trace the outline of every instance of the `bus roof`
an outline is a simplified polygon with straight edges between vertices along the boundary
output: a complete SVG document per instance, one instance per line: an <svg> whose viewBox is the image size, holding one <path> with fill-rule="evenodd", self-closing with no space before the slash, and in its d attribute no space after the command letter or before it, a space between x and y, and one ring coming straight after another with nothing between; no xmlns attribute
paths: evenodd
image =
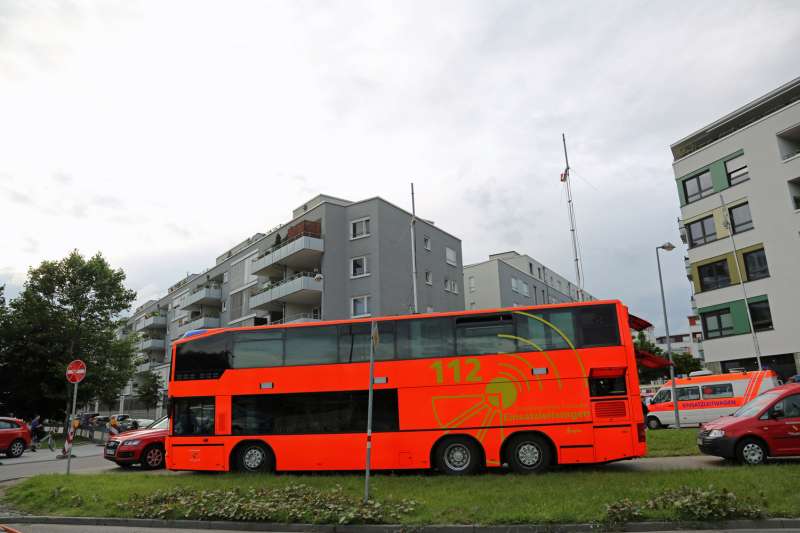
<svg viewBox="0 0 800 533"><path fill-rule="evenodd" d="M424 318L477 315L490 313L524 311L546 309L580 307L602 305L622 305L621 300L595 300L587 302L573 302L541 305L454 311L373 317L333 320L300 322L284 324L219 328L208 329L204 331L199 330L190 337L185 336L174 341L174 345L180 344L224 332L261 330L348 324L417 319Z"/></svg>

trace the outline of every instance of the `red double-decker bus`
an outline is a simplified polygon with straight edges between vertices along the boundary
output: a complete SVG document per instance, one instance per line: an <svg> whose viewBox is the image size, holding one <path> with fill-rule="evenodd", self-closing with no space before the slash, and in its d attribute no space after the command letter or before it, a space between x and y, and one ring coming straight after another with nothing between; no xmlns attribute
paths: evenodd
<svg viewBox="0 0 800 533"><path fill-rule="evenodd" d="M171 423L167 444L167 467L174 470L258 471L281 470L364 470L368 400L371 323L376 321L379 334L375 349L372 469L437 469L448 474L468 474L482 468L506 465L520 473L540 472L555 464L594 463L644 456L646 448L637 372L627 308L616 300L566 304L469 311L201 331L174 343L170 385Z"/></svg>

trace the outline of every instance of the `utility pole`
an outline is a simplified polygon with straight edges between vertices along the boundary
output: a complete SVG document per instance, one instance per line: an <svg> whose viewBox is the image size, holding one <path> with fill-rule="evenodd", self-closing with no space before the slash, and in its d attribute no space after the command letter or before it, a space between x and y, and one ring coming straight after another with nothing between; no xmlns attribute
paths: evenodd
<svg viewBox="0 0 800 533"><path fill-rule="evenodd" d="M415 200L414 185L412 181L411 186L412 216L410 225L411 245L412 273L413 306L413 312L414 314L418 313L417 275L416 247L415 230L416 215L415 214Z"/></svg>
<svg viewBox="0 0 800 533"><path fill-rule="evenodd" d="M576 284L579 291L583 288L577 240L576 218L575 217L573 201L569 176L570 169L567 150L566 142L564 133L562 133L562 141L564 150L565 162L566 166L564 171L561 175L561 181L565 183L567 195L569 217L576 276Z"/></svg>

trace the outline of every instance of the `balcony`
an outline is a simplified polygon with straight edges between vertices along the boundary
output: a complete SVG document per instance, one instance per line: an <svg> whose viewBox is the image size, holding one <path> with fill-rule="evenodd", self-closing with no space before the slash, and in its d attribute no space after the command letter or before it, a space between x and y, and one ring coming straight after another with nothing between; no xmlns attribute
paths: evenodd
<svg viewBox="0 0 800 533"><path fill-rule="evenodd" d="M139 340L138 347L139 352L145 352L154 351L163 352L166 346L165 339L149 338Z"/></svg>
<svg viewBox="0 0 800 533"><path fill-rule="evenodd" d="M198 309L202 306L221 306L222 291L219 285L214 284L212 285L206 285L199 287L185 297L184 302L181 306L182 309Z"/></svg>
<svg viewBox="0 0 800 533"><path fill-rule="evenodd" d="M690 282L693 281L692 265L690 261L688 256L685 256L684 259L685 270L686 272L687 278Z"/></svg>
<svg viewBox="0 0 800 533"><path fill-rule="evenodd" d="M322 280L315 280L316 273L302 272L287 279L274 283L267 283L261 290L250 297L250 309L265 307L274 302L283 302L297 304L310 305L320 303L323 284Z"/></svg>
<svg viewBox="0 0 800 533"><path fill-rule="evenodd" d="M279 276L283 270L283 266L287 266L295 270L310 270L319 267L322 254L324 250L323 240L319 233L300 233L267 250L262 254L254 259L251 272L256 275L263 276Z"/></svg>
<svg viewBox="0 0 800 533"><path fill-rule="evenodd" d="M178 327L175 332L175 337L180 337L189 331L200 329L220 328L220 320L219 316L202 316L200 317L183 321Z"/></svg>
<svg viewBox="0 0 800 533"><path fill-rule="evenodd" d="M684 244L688 244L687 231L685 226L683 222L680 218L678 218L677 223L681 240Z"/></svg>
<svg viewBox="0 0 800 533"><path fill-rule="evenodd" d="M165 329L167 320L165 316L157 315L153 315L145 318L137 322L135 326L135 331L140 331L152 329Z"/></svg>
<svg viewBox="0 0 800 533"><path fill-rule="evenodd" d="M140 364L136 365L135 372L138 373L146 372L150 370L151 368L151 361L147 361Z"/></svg>

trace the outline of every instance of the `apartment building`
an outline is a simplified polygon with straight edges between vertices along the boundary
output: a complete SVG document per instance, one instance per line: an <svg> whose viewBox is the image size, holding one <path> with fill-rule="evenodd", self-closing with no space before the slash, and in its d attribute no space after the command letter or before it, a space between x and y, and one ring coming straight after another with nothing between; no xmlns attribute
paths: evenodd
<svg viewBox="0 0 800 533"><path fill-rule="evenodd" d="M797 332L800 286L797 282L800 262L800 77L696 131L672 145L673 165L681 208L680 230L687 247L687 273L693 289L693 305L702 329L702 351L708 369L725 372L736 368L756 369L756 348L751 331L752 324L764 366L778 371L784 378L797 372L800 365L800 337Z"/></svg>
<svg viewBox="0 0 800 533"><path fill-rule="evenodd" d="M194 329L247 326L306 321L406 314L414 311L413 270L411 248L412 214L379 197L354 202L319 194L294 210L291 220L264 233L257 233L218 256L214 265L199 274L190 275L171 286L163 297L145 303L138 308L128 322L128 330L139 335L140 361L137 372L156 370L167 382L171 342ZM417 279L417 308L419 312L460 310L464 308L461 240L427 221L416 217L415 232ZM134 381L122 393L129 398L135 396Z"/></svg>
<svg viewBox="0 0 800 533"><path fill-rule="evenodd" d="M464 302L466 309L476 309L519 306L593 300L595 298L558 273L531 257L514 251L490 255L488 261L464 266L464 279L465 285Z"/></svg>
<svg viewBox="0 0 800 533"><path fill-rule="evenodd" d="M692 338L690 333L682 333L680 334L674 334L670 335L670 348L673 353L688 353L694 356ZM667 352L667 336L660 336L655 338L655 345L665 353Z"/></svg>

